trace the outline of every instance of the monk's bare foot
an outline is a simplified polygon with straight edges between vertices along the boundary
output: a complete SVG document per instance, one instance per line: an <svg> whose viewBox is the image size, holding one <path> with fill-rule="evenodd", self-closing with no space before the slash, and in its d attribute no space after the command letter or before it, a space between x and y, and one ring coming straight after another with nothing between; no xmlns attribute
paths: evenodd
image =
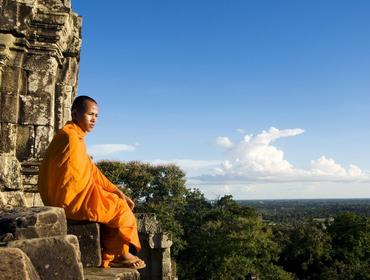
<svg viewBox="0 0 370 280"><path fill-rule="evenodd" d="M120 257L115 258L113 262L110 264L113 266L117 266L130 268L135 269L141 269L146 267L145 262L136 256L130 253L127 253L127 254L119 256Z"/></svg>

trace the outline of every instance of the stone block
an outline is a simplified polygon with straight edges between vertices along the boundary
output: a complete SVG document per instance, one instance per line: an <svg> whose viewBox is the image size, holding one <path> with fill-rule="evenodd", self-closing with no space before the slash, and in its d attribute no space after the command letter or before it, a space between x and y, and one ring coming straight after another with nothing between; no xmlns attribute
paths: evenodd
<svg viewBox="0 0 370 280"><path fill-rule="evenodd" d="M142 233L152 233L152 234L161 232L162 230L159 222L156 218L156 215L152 213L136 213L135 215L137 219L138 223L138 231Z"/></svg>
<svg viewBox="0 0 370 280"><path fill-rule="evenodd" d="M20 190L22 189L21 180L21 166L19 162L16 157L12 154L0 153L0 191L7 189L8 190Z"/></svg>
<svg viewBox="0 0 370 280"><path fill-rule="evenodd" d="M0 279L19 280L41 280L37 272L29 258L23 251L17 248L0 248L0 257L1 261L0 266Z"/></svg>
<svg viewBox="0 0 370 280"><path fill-rule="evenodd" d="M29 54L25 59L23 68L31 73L29 74L34 76L31 80L35 79L38 80L37 76L43 73L50 73L54 76L56 76L58 66L58 62L56 58L51 56L48 54L43 54L39 55L33 54ZM35 87L36 86L32 85L31 88ZM45 86L49 83L44 83ZM35 93L36 90L31 91ZM48 76L47 79L49 78Z"/></svg>
<svg viewBox="0 0 370 280"><path fill-rule="evenodd" d="M10 208L17 207L28 207L29 205L27 202L23 192L17 191L9 191L5 192L0 192L0 209L2 209L6 207Z"/></svg>
<svg viewBox="0 0 370 280"><path fill-rule="evenodd" d="M17 125L15 124L10 123L6 123L2 122L0 128L0 153L6 153L15 154L16 149L17 129Z"/></svg>
<svg viewBox="0 0 370 280"><path fill-rule="evenodd" d="M38 3L38 8L43 11L46 11L51 12L49 11L56 12L69 12L71 8L71 1L67 0L39 0Z"/></svg>
<svg viewBox="0 0 370 280"><path fill-rule="evenodd" d="M31 207L40 207L44 206L44 205L41 198L39 193L25 192L24 191L24 196L26 200L27 205L29 205ZM36 187L37 189L37 186Z"/></svg>
<svg viewBox="0 0 370 280"><path fill-rule="evenodd" d="M2 109L0 113L0 121L2 122L6 122L15 124L18 122L19 108L19 98L18 94L11 94L2 92L1 95L1 101L0 105Z"/></svg>
<svg viewBox="0 0 370 280"><path fill-rule="evenodd" d="M24 240L19 240L8 243L7 247L18 248L27 254L39 275L41 279L65 280L70 279L76 280L83 279L83 269L80 260L80 254L78 241L76 236L70 235L58 236L39 238L35 238Z"/></svg>
<svg viewBox="0 0 370 280"><path fill-rule="evenodd" d="M36 126L35 133L35 147L33 157L36 159L42 159L45 153L47 148L53 137L54 133L54 128L51 126Z"/></svg>
<svg viewBox="0 0 370 280"><path fill-rule="evenodd" d="M16 67L9 66L4 69L2 76L2 81L0 89L1 92L5 93L16 94L22 91L23 93L26 89L27 77L25 71L18 67ZM18 53L14 52L14 56L18 55L16 54Z"/></svg>
<svg viewBox="0 0 370 280"><path fill-rule="evenodd" d="M19 160L22 161L26 160L32 157L34 153L35 130L35 127L32 125L18 125L17 130L17 138L16 155Z"/></svg>
<svg viewBox="0 0 370 280"><path fill-rule="evenodd" d="M23 188L25 192L29 192L34 193L38 192L38 188L37 185L38 181L38 177L40 161L23 161L21 164L22 168L21 173L22 171L22 178ZM42 206L40 205L32 205L35 206Z"/></svg>
<svg viewBox="0 0 370 280"><path fill-rule="evenodd" d="M53 125L54 117L54 99L49 95L44 95L42 96L20 95L20 123L24 125Z"/></svg>
<svg viewBox="0 0 370 280"><path fill-rule="evenodd" d="M67 230L65 214L64 210L62 208L52 207L32 207L28 208L0 209L0 236L10 232L16 240L32 238L47 237L67 234Z"/></svg>
<svg viewBox="0 0 370 280"><path fill-rule="evenodd" d="M161 248L170 248L172 245L172 238L170 233L166 232L160 232L162 233L153 234L149 234L148 237L148 241L150 248L154 249Z"/></svg>
<svg viewBox="0 0 370 280"><path fill-rule="evenodd" d="M48 95L53 96L55 91L56 76L56 72L50 71L33 71L29 73L28 78L28 86L27 90L28 94L36 95Z"/></svg>
<svg viewBox="0 0 370 280"><path fill-rule="evenodd" d="M68 234L72 234L77 236L80 245L81 257L82 263L84 267L96 267L100 266L102 258L101 256L100 235L100 225L97 223L85 221L76 221L68 220L67 225L67 230Z"/></svg>
<svg viewBox="0 0 370 280"><path fill-rule="evenodd" d="M58 83L61 83L68 86L75 86L77 83L78 66L78 62L76 57L67 57L60 70L58 73Z"/></svg>
<svg viewBox="0 0 370 280"><path fill-rule="evenodd" d="M108 269L98 268L85 268L84 271L85 280L140 280L140 274L137 270L133 269L123 268L112 268Z"/></svg>
<svg viewBox="0 0 370 280"><path fill-rule="evenodd" d="M19 33L23 35L26 35L29 28L29 19L33 13L33 7L35 0L30 0L26 1L4 1L2 8L2 15L0 18L0 30Z"/></svg>

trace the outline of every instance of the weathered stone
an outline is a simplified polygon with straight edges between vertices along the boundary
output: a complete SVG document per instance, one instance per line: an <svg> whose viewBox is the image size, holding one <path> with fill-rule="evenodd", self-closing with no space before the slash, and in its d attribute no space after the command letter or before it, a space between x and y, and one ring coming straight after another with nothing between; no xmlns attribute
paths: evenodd
<svg viewBox="0 0 370 280"><path fill-rule="evenodd" d="M16 155L19 160L22 161L26 160L33 157L34 151L35 128L33 125L32 125L18 125L17 130L17 140Z"/></svg>
<svg viewBox="0 0 370 280"><path fill-rule="evenodd" d="M27 203L30 207L40 207L44 206L44 205L41 198L39 193L35 193L25 192L24 195L25 198Z"/></svg>
<svg viewBox="0 0 370 280"><path fill-rule="evenodd" d="M18 67L7 66L3 71L2 80L2 81L0 89L1 92L11 94L15 94L15 95L20 92L24 92L26 89L27 78L26 73L25 71ZM14 53L14 59L17 55L17 53Z"/></svg>
<svg viewBox="0 0 370 280"><path fill-rule="evenodd" d="M59 129L71 118L71 108L73 92L73 87L69 85L66 85L62 83L61 83L56 86L55 108L56 108L55 113L55 127Z"/></svg>
<svg viewBox="0 0 370 280"><path fill-rule="evenodd" d="M76 57L67 57L63 66L58 73L58 81L64 85L75 86L77 83L78 65L78 61Z"/></svg>
<svg viewBox="0 0 370 280"><path fill-rule="evenodd" d="M157 221L155 214L147 213L136 214L138 221L139 238L141 242L142 248L138 255L145 260L147 267L141 271L141 276L145 279L176 279L175 273L172 269L172 263L170 253L170 248L172 245L172 241L171 234L163 231L161 228L159 221Z"/></svg>
<svg viewBox="0 0 370 280"><path fill-rule="evenodd" d="M68 234L72 234L77 236L80 246L81 256L82 262L84 267L94 267L100 266L102 258L101 256L100 235L100 225L97 223L85 221L76 221L68 220L67 225L67 230Z"/></svg>
<svg viewBox="0 0 370 280"><path fill-rule="evenodd" d="M43 96L33 96L29 95L25 96L21 95L20 98L20 124L41 125L53 125L54 107L54 99L50 96L47 95Z"/></svg>
<svg viewBox="0 0 370 280"><path fill-rule="evenodd" d="M76 236L70 235L59 236L40 238L35 238L24 240L20 240L9 242L7 246L21 249L23 251L27 254L39 275L41 279L65 280L69 279L74 280L83 279L83 269L80 260L80 254L78 241Z"/></svg>
<svg viewBox="0 0 370 280"><path fill-rule="evenodd" d="M33 95L50 96L54 96L55 88L56 77L55 76L56 74L56 70L52 71L37 71L30 72L30 73L28 77L28 86L27 90L28 94Z"/></svg>
<svg viewBox="0 0 370 280"><path fill-rule="evenodd" d="M2 9L5 11L0 18L0 30L7 31L16 32L22 34L26 34L29 27L29 19L33 13L34 3L38 1L35 0L30 0L26 1L4 1Z"/></svg>
<svg viewBox="0 0 370 280"><path fill-rule="evenodd" d="M33 157L36 158L43 158L45 152L54 135L54 131L53 127L49 126L37 126L35 132L35 147Z"/></svg>
<svg viewBox="0 0 370 280"><path fill-rule="evenodd" d="M79 57L81 45L81 17L71 11L71 0L10 0L8 1L0 1L0 129L0 153L14 153L20 162L41 159L55 129L60 128L69 117L71 101L76 95ZM9 174L3 174L0 166L0 190L4 188L4 178ZM10 181L6 178L6 185L16 186L17 182ZM33 184L27 184L27 189L34 189Z"/></svg>
<svg viewBox="0 0 370 280"><path fill-rule="evenodd" d="M11 208L16 207L28 207L29 205L26 200L23 192L19 191L8 191L6 192L0 192L0 209L7 207Z"/></svg>
<svg viewBox="0 0 370 280"><path fill-rule="evenodd" d="M69 12L71 8L71 4L70 1L68 1L62 0L64 1L58 0L40 0L42 1L38 1L39 7L40 9L48 11Z"/></svg>
<svg viewBox="0 0 370 280"><path fill-rule="evenodd" d="M15 124L18 122L19 106L19 101L18 103L19 98L18 94L11 94L2 92L1 95L1 105L0 105L2 109L0 113L0 121L2 122L6 122Z"/></svg>
<svg viewBox="0 0 370 280"><path fill-rule="evenodd" d="M138 231L144 233L153 233L151 234L162 232L159 221L156 219L156 215L152 213L137 213L135 214L138 221Z"/></svg>
<svg viewBox="0 0 370 280"><path fill-rule="evenodd" d="M17 126L16 124L8 123L1 123L0 130L0 153L6 153L15 154L16 147L17 131Z"/></svg>
<svg viewBox="0 0 370 280"><path fill-rule="evenodd" d="M156 249L157 248L170 248L172 245L172 238L170 233L166 232L160 232L162 233L153 234L149 234L148 237L148 241L150 248Z"/></svg>
<svg viewBox="0 0 370 280"><path fill-rule="evenodd" d="M0 153L0 191L7 189L10 190L18 190L22 189L20 172L21 170L21 166L17 159L16 159L14 155L10 154Z"/></svg>
<svg viewBox="0 0 370 280"><path fill-rule="evenodd" d="M125 268L112 268L108 269L96 268L85 268L84 271L85 280L140 280L140 274L137 270Z"/></svg>
<svg viewBox="0 0 370 280"><path fill-rule="evenodd" d="M48 54L29 54L26 58L23 66L25 70L26 70L31 74L28 76L34 76L28 82L35 80L38 82L40 80L41 83L40 86L46 86L49 84L48 79L51 77L46 77L46 80L43 80L43 77L38 77L38 74L42 74L46 73L49 74L56 75L58 66L58 62L56 58L51 56ZM31 85L31 92L36 92L39 85L36 82L36 85Z"/></svg>
<svg viewBox="0 0 370 280"><path fill-rule="evenodd" d="M25 192L38 192L37 181L38 183L38 176L40 161L25 161L21 163L22 169L22 176L23 188ZM42 206L40 205L33 205L36 206Z"/></svg>
<svg viewBox="0 0 370 280"><path fill-rule="evenodd" d="M65 214L63 208L51 207L32 207L28 208L0 209L0 235L8 233L12 233L17 240L31 238L46 237L60 235L66 235L67 231Z"/></svg>
<svg viewBox="0 0 370 280"><path fill-rule="evenodd" d="M23 280L40 280L40 278L29 258L23 251L17 248L0 248L0 260L1 258L0 267L0 279Z"/></svg>

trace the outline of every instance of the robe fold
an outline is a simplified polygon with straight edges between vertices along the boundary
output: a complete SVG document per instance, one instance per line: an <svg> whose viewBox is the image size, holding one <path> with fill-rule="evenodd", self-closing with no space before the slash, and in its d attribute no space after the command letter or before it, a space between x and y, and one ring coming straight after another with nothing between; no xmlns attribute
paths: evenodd
<svg viewBox="0 0 370 280"><path fill-rule="evenodd" d="M43 161L40 167L38 182L38 188L42 199L45 205L65 208L66 218L74 220L87 220L101 223L105 225L102 234L102 239L103 251L107 254L121 255L128 252L128 243L133 245L140 251L140 244L138 236L136 218L127 204L126 200L122 199L115 193L118 189L101 172L93 162L87 153L86 146L84 140L86 133L76 124L72 122L68 122L54 137L47 150Z"/></svg>

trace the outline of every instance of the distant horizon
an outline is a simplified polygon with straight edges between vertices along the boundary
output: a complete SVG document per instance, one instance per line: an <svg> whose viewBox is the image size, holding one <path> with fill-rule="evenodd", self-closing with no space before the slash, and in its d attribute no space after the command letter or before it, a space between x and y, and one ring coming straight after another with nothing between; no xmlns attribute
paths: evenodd
<svg viewBox="0 0 370 280"><path fill-rule="evenodd" d="M270 199L272 198L264 199L235 199L235 201L251 201L268 200L370 200L370 196L369 198L291 198L283 199L285 198L275 199Z"/></svg>

